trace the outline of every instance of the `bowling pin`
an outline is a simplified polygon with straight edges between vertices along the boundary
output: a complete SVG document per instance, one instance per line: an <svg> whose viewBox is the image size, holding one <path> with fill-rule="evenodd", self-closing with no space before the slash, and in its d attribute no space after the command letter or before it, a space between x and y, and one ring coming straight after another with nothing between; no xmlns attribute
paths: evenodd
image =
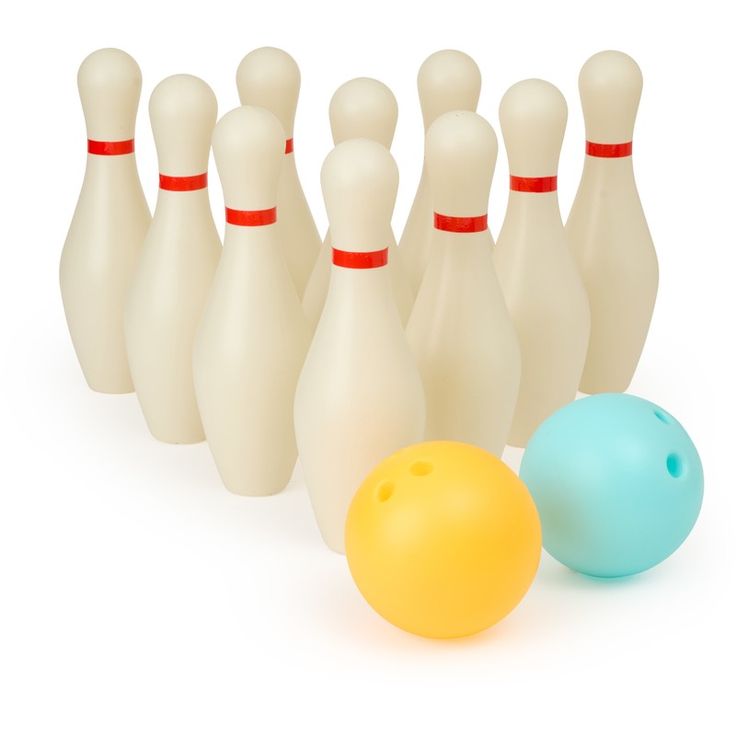
<svg viewBox="0 0 736 736"><path fill-rule="evenodd" d="M475 111L479 99L481 84L480 70L474 60L463 52L452 50L442 50L430 55L421 66L418 75L418 88L425 133L437 117L449 111L458 110ZM433 215L425 165L422 171L418 188L411 210L399 243L399 247L413 288L417 292L429 259L430 242L433 225Z"/></svg>
<svg viewBox="0 0 736 736"><path fill-rule="evenodd" d="M487 224L487 206L498 146L495 133L489 123L474 112L454 111L438 117L427 132L425 165L434 213L430 260L407 329L408 341L416 357L425 388L427 407L426 440L448 439L474 444L500 456L505 446L514 412L520 382L521 358L517 337L505 304L493 263L493 240Z"/></svg>
<svg viewBox="0 0 736 736"><path fill-rule="evenodd" d="M207 183L207 169L212 133L217 114L216 98L209 86L197 77L182 74L169 77L156 87L150 98L149 110L159 163L159 192L153 219L146 236L138 267L133 277L125 308L125 333L130 367L137 395L150 430L155 437L165 442L188 443L203 441L204 434L195 398L192 373L192 353L194 337L221 251L220 241L211 213Z"/></svg>
<svg viewBox="0 0 736 736"><path fill-rule="evenodd" d="M140 182L134 152L135 123L142 82L140 69L132 57L119 49L101 49L90 54L81 64L78 74L78 86L87 128L87 164L81 191L62 253L60 265L60 284L63 303L71 338L86 381L93 390L108 393L125 393L133 391L125 344L123 321L124 301L151 217Z"/></svg>
<svg viewBox="0 0 736 736"><path fill-rule="evenodd" d="M555 86L542 80L531 79L517 83L508 90L501 101L499 115L511 173L508 206L495 251L496 268L510 314L519 338L522 360L520 391L509 440L510 444L523 447L537 426L554 411L575 398L586 355L590 326L590 312L584 286L569 247L561 219L557 195L557 167L567 119L567 107L563 96Z"/></svg>
<svg viewBox="0 0 736 736"><path fill-rule="evenodd" d="M283 167L283 129L276 116L264 109L245 105L228 113L217 123L213 135L213 150L226 204L226 226L223 250L195 342L193 361L195 389L205 433L224 485L233 492L245 495L269 495L282 489L289 481L297 457L293 425L293 397L309 338L302 309L279 246L277 195L279 176Z"/></svg>
<svg viewBox="0 0 736 736"><path fill-rule="evenodd" d="M377 141L390 149L397 121L398 109L395 97L389 88L377 80L366 78L357 78L343 84L333 95L329 108L329 114L334 144L355 138L365 138ZM313 330L316 325L323 309L328 286L331 261L331 237L328 231L304 293L303 305L308 322ZM398 308L403 324L407 321L415 297L394 239L389 244L389 261L387 267L390 273Z"/></svg>
<svg viewBox="0 0 736 736"><path fill-rule="evenodd" d="M320 175L333 243L332 265L326 302L297 386L294 416L300 459L315 515L324 540L335 551L344 552L343 532L347 511L355 490L374 465L397 449L421 440L424 431L425 409L421 379L405 337L386 265L391 241L391 220L398 184L398 169L387 148L374 140L356 139L339 143L327 157Z"/></svg>
<svg viewBox="0 0 736 736"><path fill-rule="evenodd" d="M241 104L262 107L274 113L284 128L286 137L283 146L284 162L279 180L278 202L279 220L277 227L281 232L279 242L298 294L301 298L321 245L321 239L300 184L295 163L293 132L295 115L300 88L300 71L294 59L283 50L266 47L254 50L245 56L238 67L236 79Z"/></svg>
<svg viewBox="0 0 736 736"><path fill-rule="evenodd" d="M589 296L591 312L591 335L580 390L588 393L625 391L630 384L646 338L656 298L658 283L658 267L657 258L635 183L632 161L632 142L634 124L642 88L642 74L636 62L626 54L615 51L605 51L592 56L581 69L579 86L586 127L586 154L582 179L565 228Z"/></svg>

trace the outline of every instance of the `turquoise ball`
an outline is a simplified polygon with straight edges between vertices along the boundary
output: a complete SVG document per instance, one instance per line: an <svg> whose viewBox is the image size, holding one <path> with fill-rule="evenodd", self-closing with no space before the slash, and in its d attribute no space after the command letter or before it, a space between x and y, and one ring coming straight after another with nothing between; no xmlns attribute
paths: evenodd
<svg viewBox="0 0 736 736"><path fill-rule="evenodd" d="M703 494L703 469L697 450L684 428L672 415L649 401L628 394L598 394L581 399L563 407L541 424L530 440L522 460L520 475L534 498L541 518L544 547L550 555L573 570L595 577L621 577L641 572L663 561L679 547L693 528L701 507Z"/></svg>

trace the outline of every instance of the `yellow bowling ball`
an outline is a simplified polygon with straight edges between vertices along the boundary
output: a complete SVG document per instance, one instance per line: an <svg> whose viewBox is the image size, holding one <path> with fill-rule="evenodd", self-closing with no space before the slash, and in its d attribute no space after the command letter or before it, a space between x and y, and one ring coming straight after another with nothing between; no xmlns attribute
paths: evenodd
<svg viewBox="0 0 736 736"><path fill-rule="evenodd" d="M479 632L501 620L522 600L535 575L541 555L541 526L532 497L519 477L499 459L478 447L457 442L438 441L412 445L383 460L365 479L352 501L346 523L346 553L352 576L368 603L387 620L410 633L433 638L461 637Z"/></svg>

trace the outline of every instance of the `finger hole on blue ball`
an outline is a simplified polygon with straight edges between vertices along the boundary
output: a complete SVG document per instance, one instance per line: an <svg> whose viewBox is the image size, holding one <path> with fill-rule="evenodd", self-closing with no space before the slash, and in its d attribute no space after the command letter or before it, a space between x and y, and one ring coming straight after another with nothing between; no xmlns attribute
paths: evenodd
<svg viewBox="0 0 736 736"><path fill-rule="evenodd" d="M678 478L682 476L685 468L682 457L677 453L671 453L667 457L666 464L667 471L671 477Z"/></svg>

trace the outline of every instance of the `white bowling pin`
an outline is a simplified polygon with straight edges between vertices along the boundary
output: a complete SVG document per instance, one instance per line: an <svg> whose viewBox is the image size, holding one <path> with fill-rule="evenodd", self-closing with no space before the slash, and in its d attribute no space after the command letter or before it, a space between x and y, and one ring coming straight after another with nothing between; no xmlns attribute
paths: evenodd
<svg viewBox="0 0 736 736"><path fill-rule="evenodd" d="M245 106L227 113L215 126L212 145L226 205L226 227L223 250L195 342L194 355L194 382L205 433L224 484L230 491L246 495L267 495L281 490L289 480L297 457L293 425L293 394L309 339L302 309L279 246L280 231L276 228L278 179L283 165L283 128L273 114L262 108Z"/></svg>
<svg viewBox="0 0 736 736"><path fill-rule="evenodd" d="M426 392L427 416L426 440L448 439L471 443L499 456L503 451L512 421L520 382L521 359L518 341L496 276L492 254L493 240L487 224L487 206L498 147L495 133L488 122L474 112L457 111L444 114L435 120L427 134L425 163L434 215L430 260L407 329L407 337L418 363Z"/></svg>
<svg viewBox="0 0 736 736"><path fill-rule="evenodd" d="M474 60L463 52L452 50L443 50L430 55L421 66L418 75L418 88L425 133L437 117L449 111L458 110L475 111L479 99L481 84L480 70ZM425 166L422 171L418 188L411 210L399 243L399 247L414 291L418 290L429 259L429 247L433 225L433 215Z"/></svg>
<svg viewBox="0 0 736 736"><path fill-rule="evenodd" d="M385 84L371 78L357 78L344 83L333 95L329 108L329 114L333 138L335 145L350 139L365 138L377 141L390 149L397 121L398 109L394 95ZM331 237L328 231L304 293L303 305L308 322L314 330L322 311L328 287L331 262ZM394 239L389 245L390 256L388 266L402 323L406 323L414 301L414 294Z"/></svg>
<svg viewBox="0 0 736 736"><path fill-rule="evenodd" d="M207 183L207 169L212 132L217 116L217 103L214 93L204 81L189 75L174 75L162 81L151 94L149 108L159 165L159 193L153 219L145 239L138 267L132 281L125 308L125 335L131 372L137 395L150 430L154 436L165 442L186 443L203 441L204 435L195 398L192 373L192 353L194 337L221 251L220 241L211 213Z"/></svg>
<svg viewBox="0 0 736 736"><path fill-rule="evenodd" d="M283 50L267 47L254 50L244 57L237 70L236 80L241 104L262 107L274 113L283 126L286 136L284 146L285 158L278 184L279 242L298 294L301 298L321 245L321 240L298 178L294 155L293 128L300 87L300 71L294 59Z"/></svg>
<svg viewBox="0 0 736 736"><path fill-rule="evenodd" d="M108 393L125 393L134 390L126 353L123 323L124 301L151 217L140 182L134 154L135 123L142 82L140 69L132 57L119 49L101 49L90 54L81 64L78 75L78 86L87 128L87 164L82 188L62 253L60 267L60 285L67 322L74 347L86 380L93 390Z"/></svg>
<svg viewBox="0 0 736 736"><path fill-rule="evenodd" d="M501 101L499 115L511 171L508 207L495 252L496 267L508 308L517 331L522 355L521 386L509 440L511 445L524 446L537 426L554 411L575 398L586 355L590 325L590 313L584 286L569 248L561 219L557 195L557 167L567 119L567 108L563 95L551 84L537 78L516 83L508 90Z"/></svg>
<svg viewBox="0 0 736 736"><path fill-rule="evenodd" d="M295 403L295 423L300 459L315 514L325 542L335 551L344 552L344 525L351 498L365 476L378 462L398 449L421 440L424 431L425 409L421 379L404 334L386 266L391 235L391 218L398 186L398 169L388 150L377 142L361 138L339 143L327 157L322 170L322 185L333 242L333 264L325 306L299 380Z"/></svg>
<svg viewBox="0 0 736 736"><path fill-rule="evenodd" d="M636 187L631 156L633 130L642 88L642 74L636 62L626 54L616 51L605 51L592 56L581 69L579 86L586 128L586 156L581 182L566 225L567 235L588 293L591 311L591 331L589 348L579 390L589 393L625 391L630 384L648 332L658 288L658 267L657 258Z"/></svg>

